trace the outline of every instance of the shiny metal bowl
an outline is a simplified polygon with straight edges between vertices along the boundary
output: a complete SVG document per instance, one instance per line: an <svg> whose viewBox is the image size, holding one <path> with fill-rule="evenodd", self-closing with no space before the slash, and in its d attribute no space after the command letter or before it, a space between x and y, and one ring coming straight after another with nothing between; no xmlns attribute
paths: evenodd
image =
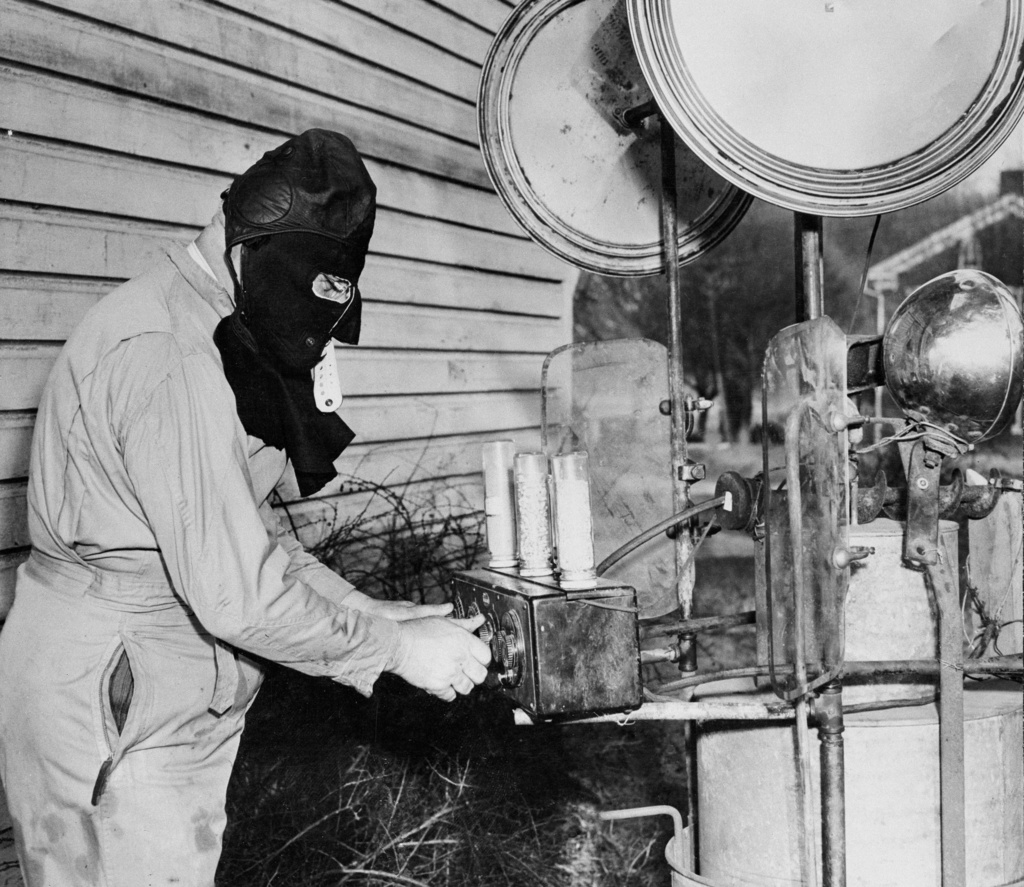
<svg viewBox="0 0 1024 887"><path fill-rule="evenodd" d="M931 422L971 444L998 434L1009 423L1021 400L1024 377L1024 323L1014 297L1006 286L992 276L981 271L959 270L936 277L910 294L892 316L883 337L883 356L888 390L901 409L912 419Z"/></svg>

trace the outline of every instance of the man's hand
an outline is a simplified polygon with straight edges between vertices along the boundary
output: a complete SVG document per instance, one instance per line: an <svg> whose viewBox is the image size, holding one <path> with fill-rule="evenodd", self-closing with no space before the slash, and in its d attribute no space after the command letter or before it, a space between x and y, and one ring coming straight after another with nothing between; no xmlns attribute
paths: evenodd
<svg viewBox="0 0 1024 887"><path fill-rule="evenodd" d="M446 701L454 700L457 694L467 694L485 679L491 656L489 647L472 633L483 624L484 617L479 615L471 619L451 619L434 617L405 621L400 624L400 641L393 660L386 669L410 683Z"/></svg>
<svg viewBox="0 0 1024 887"><path fill-rule="evenodd" d="M353 590L344 598L343 605L367 614L390 619L394 621L402 622L430 617L442 617L448 615L452 610L452 603L424 605L418 605L408 601L388 601L376 599L357 591Z"/></svg>

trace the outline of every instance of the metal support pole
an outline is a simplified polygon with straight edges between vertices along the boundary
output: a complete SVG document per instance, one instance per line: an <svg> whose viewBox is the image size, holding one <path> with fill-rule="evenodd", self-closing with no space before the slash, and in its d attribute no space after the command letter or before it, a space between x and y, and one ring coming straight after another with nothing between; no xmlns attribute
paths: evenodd
<svg viewBox="0 0 1024 887"><path fill-rule="evenodd" d="M668 294L668 383L671 408L671 451L674 512L679 513L690 506L689 485L687 474L686 407L685 403L682 336L682 310L679 275L676 164L675 134L663 116L661 122L661 155L662 177L661 215ZM693 602L692 564L687 564L693 543L690 532L679 532L675 539L676 582L682 620L691 619Z"/></svg>
<svg viewBox="0 0 1024 887"><path fill-rule="evenodd" d="M880 337L884 335L886 323L886 294L884 290L876 293L876 320L875 324L876 334ZM883 385L876 385L874 392L874 417L881 420L883 416ZM881 440L883 432L881 423L873 425L873 444Z"/></svg>
<svg viewBox="0 0 1024 887"><path fill-rule="evenodd" d="M966 887L966 831L964 741L964 708L962 622L957 590L947 566L941 563L925 566L939 611L939 661L939 724L941 851L942 887Z"/></svg>
<svg viewBox="0 0 1024 887"><path fill-rule="evenodd" d="M668 378L671 426L670 439L674 513L678 513L689 507L690 501L687 471L686 414L685 405L682 333L682 312L679 269L676 163L676 136L664 115L659 115L662 189L661 196L661 222L668 293ZM691 555L694 543L692 532L688 527L680 527L674 538L676 587L682 621L691 619L693 608L694 568ZM684 767L687 774L687 793L689 824L693 835L695 864L700 865L697 845L696 734L690 722L684 725L685 754ZM680 669L684 674L695 672L697 668L695 634L690 633L680 636Z"/></svg>
<svg viewBox="0 0 1024 887"><path fill-rule="evenodd" d="M832 681L822 689L817 705L820 749L823 887L845 887L846 877L845 793L842 686L840 681Z"/></svg>
<svg viewBox="0 0 1024 887"><path fill-rule="evenodd" d="M796 322L818 318L824 314L823 222L821 216L795 213L796 303Z"/></svg>

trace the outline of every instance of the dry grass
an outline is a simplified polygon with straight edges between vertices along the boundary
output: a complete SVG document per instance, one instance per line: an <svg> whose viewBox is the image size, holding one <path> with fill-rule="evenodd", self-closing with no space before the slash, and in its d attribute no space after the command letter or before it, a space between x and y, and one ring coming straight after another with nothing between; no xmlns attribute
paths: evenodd
<svg viewBox="0 0 1024 887"><path fill-rule="evenodd" d="M384 675L369 701L341 686L274 667L251 712L229 792L229 823L217 882L220 887L323 887L349 884L448 887L653 887L669 881L663 846L670 835L663 822L601 823L596 816L600 810L664 803L685 804L676 725L513 727L509 703L482 690L449 706ZM399 491L380 489L392 506L386 521L358 516L330 527L317 554L368 593L417 601L436 599L450 570L472 567L483 553L478 515L428 502L411 502Z"/></svg>
<svg viewBox="0 0 1024 887"><path fill-rule="evenodd" d="M598 810L677 800L672 773L660 771L657 761L667 760L664 731L641 725L624 730L615 726L514 728L505 701L481 695L447 706L385 677L372 700L364 700L335 685L276 670L271 674L246 733L229 794L229 824L218 882L223 887L260 884L288 887L354 884L507 887L514 885L614 885L648 887L668 880L662 856L665 834L654 824L604 824L597 821Z"/></svg>

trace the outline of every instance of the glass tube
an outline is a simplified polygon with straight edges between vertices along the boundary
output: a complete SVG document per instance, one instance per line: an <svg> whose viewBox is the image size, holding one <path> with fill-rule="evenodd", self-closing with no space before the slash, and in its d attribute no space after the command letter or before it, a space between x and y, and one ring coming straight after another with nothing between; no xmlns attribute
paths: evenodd
<svg viewBox="0 0 1024 887"><path fill-rule="evenodd" d="M489 567L494 568L515 568L518 563L516 552L516 530L513 475L514 443L510 440L498 440L484 443L482 449L484 484L486 533L490 556Z"/></svg>
<svg viewBox="0 0 1024 887"><path fill-rule="evenodd" d="M593 589L597 584L595 565L590 493L588 456L586 452L573 452L552 457L552 470L554 493L555 534L560 587L567 590Z"/></svg>
<svg viewBox="0 0 1024 887"><path fill-rule="evenodd" d="M529 577L552 576L550 508L548 493L548 472L547 457L542 453L519 453L514 458L516 516L520 574Z"/></svg>

